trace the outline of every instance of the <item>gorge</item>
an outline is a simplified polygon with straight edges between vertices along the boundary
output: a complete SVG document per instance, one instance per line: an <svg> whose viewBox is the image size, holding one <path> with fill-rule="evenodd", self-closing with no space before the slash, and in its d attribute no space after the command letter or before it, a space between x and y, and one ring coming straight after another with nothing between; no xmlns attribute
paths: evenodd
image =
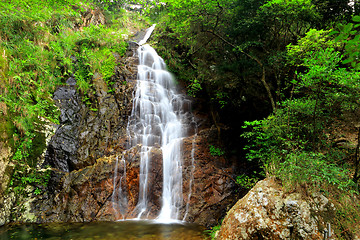
<svg viewBox="0 0 360 240"><path fill-rule="evenodd" d="M358 1L341 0L329 5L333 1L281 0L247 1L230 0L222 1L179 0L149 1L138 4L125 0L67 0L61 1L5 0L0 2L0 239L172 239L345 239L359 239L360 205L359 195L360 163L359 100L360 96L359 51L360 6Z"/></svg>

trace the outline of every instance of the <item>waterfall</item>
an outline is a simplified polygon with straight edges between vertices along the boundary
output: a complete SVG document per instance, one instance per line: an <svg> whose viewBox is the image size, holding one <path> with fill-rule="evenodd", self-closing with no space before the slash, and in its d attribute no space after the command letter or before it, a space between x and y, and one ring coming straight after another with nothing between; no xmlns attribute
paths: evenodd
<svg viewBox="0 0 360 240"><path fill-rule="evenodd" d="M137 204L134 211L137 219L146 219L150 213L149 200L149 172L152 162L152 150L157 149L161 149L162 157L163 178L162 187L162 194L161 198L162 204L157 220L164 222L180 219L180 211L183 207L183 171L182 142L184 138L188 136L189 128L194 126L194 119L190 111L190 101L177 91L175 81L172 75L166 70L166 66L164 61L151 46L145 44L155 26L154 24L146 33L144 38L139 43L137 53L139 60L137 81L133 98L132 112L128 121L127 132L129 140L129 149L135 147L139 148L140 163L139 180L139 195ZM192 179L191 177L189 192L187 202L190 200ZM123 201L119 205L124 206L126 202L122 198L117 197ZM188 203L185 209L185 217L188 211ZM191 156L194 162L193 150ZM190 173L193 173L193 165Z"/></svg>
<svg viewBox="0 0 360 240"><path fill-rule="evenodd" d="M116 163L114 171L114 175L113 184L114 188L112 196L112 204L114 209L118 211L122 216L124 216L127 208L127 201L126 194L124 194L123 187L127 187L125 186L126 178L126 162L123 154L120 162L117 156L116 159ZM119 182L117 184L118 176L118 172L122 172L122 176L119 178ZM119 206L115 206L115 203L119 204L117 205ZM116 186L120 186L117 189Z"/></svg>

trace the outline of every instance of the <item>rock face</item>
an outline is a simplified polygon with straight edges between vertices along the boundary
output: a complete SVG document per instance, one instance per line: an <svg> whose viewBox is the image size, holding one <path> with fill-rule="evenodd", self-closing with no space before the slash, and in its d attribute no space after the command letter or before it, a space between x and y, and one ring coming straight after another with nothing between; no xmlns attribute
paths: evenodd
<svg viewBox="0 0 360 240"><path fill-rule="evenodd" d="M79 96L74 85L72 85L59 87L54 94L54 100L57 106L62 111L59 119L60 125L56 131L56 135L50 140L45 158L45 164L49 164L50 166L60 170L68 172L76 167L77 159L77 152L79 129L81 104Z"/></svg>
<svg viewBox="0 0 360 240"><path fill-rule="evenodd" d="M9 163L9 159L11 154L11 148L8 146L7 145L6 141L0 141L0 199L2 196L4 191L5 191L7 184L9 180L9 174L6 174L7 171L9 171L8 167ZM7 137L5 132L1 132L0 130L0 139L6 139ZM0 122L0 124L4 124L1 119ZM0 113L0 118L2 117Z"/></svg>
<svg viewBox="0 0 360 240"><path fill-rule="evenodd" d="M185 140L184 143L185 166L186 166L184 172L188 173L192 171L192 174L184 174L187 176L184 180L184 201L189 204L189 210L184 209L184 214L186 214L185 221L194 222L209 227L217 224L219 221L226 213L228 206L232 206L235 202L237 198L236 192L237 187L234 181L235 176L233 167L229 167L229 163L225 161L224 157L215 157L210 154L209 149L209 140L213 140L217 138L217 131L214 129L203 129L195 138L191 137ZM192 164L191 151L194 143L194 161ZM191 192L188 191L191 185Z"/></svg>
<svg viewBox="0 0 360 240"><path fill-rule="evenodd" d="M327 198L320 194L309 197L296 193L285 194L280 185L272 179L266 179L257 183L253 189L244 197L236 203L234 207L229 211L223 222L217 238L226 240L235 239L323 239L323 231L327 225L327 221L333 218L335 209L333 204L331 204Z"/></svg>
<svg viewBox="0 0 360 240"><path fill-rule="evenodd" d="M99 8L94 8L96 9L90 9L85 12L82 16L83 24L83 26L88 26L92 24L94 25L98 25L102 24L103 26L106 22L106 19L103 13Z"/></svg>
<svg viewBox="0 0 360 240"><path fill-rule="evenodd" d="M68 173L60 172L53 176L53 181L58 183L53 189L33 203L33 212L37 217L37 222L60 222L74 221L78 222L99 221L111 221L119 219L136 217L134 210L138 201L139 185L139 155L136 147L124 152L125 166L118 162L117 177L114 179L114 171L117 160L122 159L122 154L97 159L96 163L82 169ZM236 188L231 176L233 171L224 167L221 160L210 155L207 144L208 138L217 134L213 130L203 130L194 139L194 136L185 139L183 144L184 154L183 203L181 214L186 221L198 223L207 226L214 225L225 214L227 205L234 203L235 196L234 192ZM155 218L161 209L162 177L162 163L161 150L155 148L152 152L153 163L150 170L149 183L149 213L148 218ZM119 200L113 193L115 183L116 188L122 187L122 191L127 199L126 210L119 205ZM192 156L192 148L195 144L195 150Z"/></svg>
<svg viewBox="0 0 360 240"><path fill-rule="evenodd" d="M116 150L125 148L124 136L126 135L127 116L131 110L131 102L136 72L129 66L133 63L122 62L122 68L118 67L114 77L114 92L110 93L107 85L99 74L94 74L92 81L94 94L89 94L89 98L96 104L91 111L86 103L82 102L75 85L75 79L69 78L66 86L61 86L55 91L54 96L55 103L61 111L60 119L59 120L60 124L50 142L47 150L44 165L48 165L61 171L68 172L86 167L94 164L97 159L106 155L113 154ZM134 58L128 58L127 61L134 61Z"/></svg>
<svg viewBox="0 0 360 240"><path fill-rule="evenodd" d="M0 102L0 226L4 225L7 221L7 217L9 214L9 206L8 202L4 197L6 188L10 179L12 168L10 164L11 149L7 143L9 137L5 127L7 127L5 118L2 112L6 112L6 107L4 103Z"/></svg>
<svg viewBox="0 0 360 240"><path fill-rule="evenodd" d="M111 211L109 214L100 211L106 206L104 205L112 203L108 200L112 197L113 185L112 173L115 166L114 157L105 157L100 159L93 165L82 169L78 171L73 171L69 173L63 173L59 172L53 176L52 180L57 182L60 184L53 187L52 191L45 194L40 198L33 202L32 210L37 217L37 222L66 222L70 221L75 222L82 222L96 220L115 220Z"/></svg>
<svg viewBox="0 0 360 240"><path fill-rule="evenodd" d="M129 57L118 65L113 80L112 92L99 74L94 74L92 81L93 85L93 90L89 97L96 105L96 111L92 111L82 102L76 89L74 79L69 79L66 86L59 87L54 96L61 111L60 124L48 147L45 164L52 165L54 170L47 193L32 201L32 214L36 216L36 222L68 222L111 221L119 219L136 217L136 208L138 200L140 163L139 145L127 150L127 136L126 131L127 119L131 112L132 102L132 94L135 86L136 68L136 59L128 52ZM207 226L211 226L217 223L219 219L225 215L227 206L234 203L236 198L234 192L236 188L233 178L234 170L227 167L224 157L212 156L209 151L209 141L217 139L217 131L210 129L203 129L198 133L184 139L182 147L183 161L183 203L180 212L185 221L194 222ZM152 163L149 170L148 196L149 210L148 218L156 218L160 212L162 201L162 155L161 148L154 147L151 153ZM115 185L116 192L121 191L121 196L113 194ZM126 206L120 199L127 198Z"/></svg>

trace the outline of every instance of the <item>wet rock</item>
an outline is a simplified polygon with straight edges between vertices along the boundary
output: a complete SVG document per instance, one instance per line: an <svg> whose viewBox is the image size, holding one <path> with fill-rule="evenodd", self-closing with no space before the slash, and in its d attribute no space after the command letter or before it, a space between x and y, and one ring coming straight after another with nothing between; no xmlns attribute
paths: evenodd
<svg viewBox="0 0 360 240"><path fill-rule="evenodd" d="M59 184L50 192L48 196L44 196L34 204L34 214L38 216L37 222L92 221L96 220L107 221L122 219L135 218L139 212L137 206L139 198L140 146L136 146L121 153L97 159L95 163L82 169L68 173L58 173L53 176ZM184 162L183 183L181 218L187 221L209 226L216 224L225 214L227 205L234 203L236 198L235 192L236 188L233 178L233 170L224 166L218 158L210 155L207 142L210 136L215 135L210 129L202 131L197 135L185 139L183 145ZM160 212L162 201L162 152L160 147L153 147L150 153L151 163L149 170L147 196L149 200L147 210L143 215L149 218L156 218ZM192 151L194 145L196 148ZM114 195L114 186L116 190Z"/></svg>
<svg viewBox="0 0 360 240"><path fill-rule="evenodd" d="M92 92L89 96L92 103L92 107L96 107L96 111L92 111L89 106L80 100L81 98L74 84L74 79L68 79L68 85L59 87L54 95L54 100L61 111L59 127L49 143L44 165L50 165L54 170L48 188L48 193L42 196L33 204L35 213L40 221L50 222L55 221L90 221L94 219L113 220L115 215L113 210L111 201L103 196L111 196L115 165L114 158L122 154L126 144L126 132L127 118L131 112L132 94L134 87L136 75L132 68L133 59L118 59L119 63L113 78L115 92L109 92L109 87L99 74L94 74ZM103 156L110 156L104 160Z"/></svg>
<svg viewBox="0 0 360 240"><path fill-rule="evenodd" d="M50 142L45 157L45 161L43 165L49 165L58 170L66 172L70 172L74 170L78 170L95 163L96 159L123 151L125 148L127 118L131 111L132 93L134 88L136 73L133 68L134 60L124 59L118 59L119 64L112 79L114 92L109 92L109 87L100 74L95 73L92 79L92 88L89 94L91 104L90 106L81 100L82 98L78 92L75 79L71 77L66 81L68 85L59 87L54 94L54 100L61 112L60 117L60 124Z"/></svg>
<svg viewBox="0 0 360 240"><path fill-rule="evenodd" d="M333 205L329 202L327 198L320 194L315 194L311 197L296 193L285 194L280 185L273 179L266 179L257 183L253 189L244 197L236 203L228 213L223 222L217 239L313 239L323 239L323 231L327 223L322 216L332 216L335 210Z"/></svg>
<svg viewBox="0 0 360 240"><path fill-rule="evenodd" d="M0 199L1 199L9 181L10 174L11 170L10 159L11 149L7 144L5 141L2 141L0 140ZM3 139L5 133L0 136L0 139L2 139ZM1 121L0 123L1 125Z"/></svg>
<svg viewBox="0 0 360 240"><path fill-rule="evenodd" d="M215 224L225 215L227 206L235 203L236 197L235 189L237 189L233 179L234 175L233 169L225 166L224 161L217 157L211 156L208 146L208 139L216 135L211 129L201 131L198 135L191 136L185 139L182 146L183 160L183 186L182 197L183 201L180 211L180 219L201 224L205 226L211 226ZM159 215L162 204L162 185L163 177L162 154L161 149L155 146L152 149L150 154L151 162L149 170L147 195L148 197L148 204L147 211L142 215L151 218L155 218ZM139 153L139 145L127 152L125 157L126 163L126 184L127 188L122 191L127 193L128 202L126 212L121 218L135 218L139 212L136 208L139 196L139 162L140 158Z"/></svg>
<svg viewBox="0 0 360 240"><path fill-rule="evenodd" d="M108 221L119 219L136 217L139 212L137 206L139 199L140 164L139 145L127 150L128 142L126 129L132 106L132 95L136 82L136 65L138 60L129 53L126 59L116 59L119 63L111 80L113 83L110 87L98 74L94 74L92 81L92 88L88 95L92 104L92 111L81 99L72 80L68 79L68 85L59 88L53 96L61 111L60 124L49 145L45 161L53 167L53 172L47 193L41 196L33 204L33 213L37 218L37 222L65 222L69 221L84 222L97 220ZM209 129L204 129L197 134L192 129L183 129L193 136L184 139L182 146L183 160L183 178L182 205L180 210L181 216L184 220L210 226L215 224L225 215L227 206L235 203L237 188L234 181L234 169L230 167L223 157L212 156L209 151L209 143L217 138L217 130ZM155 145L151 151L151 163L149 167L148 186L147 194L149 202L147 212L143 215L153 219L158 216L162 203L162 152L159 145ZM188 121L193 118L190 114Z"/></svg>
<svg viewBox="0 0 360 240"><path fill-rule="evenodd" d="M113 191L113 176L112 176L116 161L116 156L101 158L93 165L77 171L73 171L69 173L61 174L57 175L60 185L53 189L53 192L49 192L48 195L44 195L33 203L33 212L37 217L37 221L42 222L62 222L73 221L78 222L91 221L95 219L110 220L115 220L110 199ZM106 206L106 211L102 210Z"/></svg>
<svg viewBox="0 0 360 240"><path fill-rule="evenodd" d="M66 84L68 84L70 86L75 86L76 84L76 79L73 77L69 77L66 82Z"/></svg>
<svg viewBox="0 0 360 240"><path fill-rule="evenodd" d="M193 222L209 227L217 224L220 219L225 216L228 206L232 205L236 202L237 196L236 192L237 187L234 181L235 175L234 169L227 164L224 157L212 156L209 151L209 141L214 140L217 136L215 131L210 129L201 130L198 135L190 137L184 140L183 153L185 161L183 185L183 191L184 207L182 211L186 221ZM193 159L191 153L194 145Z"/></svg>
<svg viewBox="0 0 360 240"><path fill-rule="evenodd" d="M2 112L6 112L6 104L0 102L0 202L1 200L4 192L6 188L8 183L11 170L10 162L11 150L11 149L8 143L10 138L7 127L7 122L5 117Z"/></svg>
<svg viewBox="0 0 360 240"><path fill-rule="evenodd" d="M4 225L10 222L12 220L10 219L12 211L15 205L16 200L15 195L14 193L9 193L11 194L8 194L1 199L0 200L0 210L1 208L0 215L0 226Z"/></svg>
<svg viewBox="0 0 360 240"><path fill-rule="evenodd" d="M80 111L81 109L80 98L76 90L75 86L60 86L55 92L53 96L55 103L61 112L59 120L60 124L57 129L54 136L50 139L45 157L44 165L48 165L62 171L68 172L74 169L76 165L78 157L77 153L79 132L78 128L80 123Z"/></svg>
<svg viewBox="0 0 360 240"><path fill-rule="evenodd" d="M78 169L93 164L97 158L121 152L126 148L126 133L127 119L131 111L132 93L134 87L133 83L126 81L121 78L116 78L115 84L116 84L114 93L108 93L108 87L104 80L96 74L94 76L94 88L96 92L97 111L90 111L86 109L82 110L80 119L79 132L79 144L78 151L79 159L75 169ZM131 78L128 76L122 76L127 80Z"/></svg>
<svg viewBox="0 0 360 240"><path fill-rule="evenodd" d="M6 110L6 105L0 102L0 226L4 225L5 223L9 222L9 217L11 213L12 201L9 202L10 196L6 196L5 192L9 183L11 174L12 174L13 166L10 162L11 153L11 149L8 142L10 136L7 132L6 125L7 127L6 118L3 116L2 111Z"/></svg>

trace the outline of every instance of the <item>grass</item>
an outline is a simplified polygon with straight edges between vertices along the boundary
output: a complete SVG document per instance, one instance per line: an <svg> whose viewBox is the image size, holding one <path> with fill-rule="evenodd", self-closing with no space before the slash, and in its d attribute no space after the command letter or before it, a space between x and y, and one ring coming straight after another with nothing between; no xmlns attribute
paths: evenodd
<svg viewBox="0 0 360 240"><path fill-rule="evenodd" d="M13 178L11 183L12 189L39 181L37 165L37 160L46 147L44 139L41 134L41 126L46 122L58 123L59 110L55 107L52 97L56 87L63 84L71 76L75 76L78 88L82 97L89 109L96 111L96 101L87 94L92 91L92 77L95 72L99 72L110 86L110 78L113 74L117 62L112 53L123 56L127 48L126 37L132 33L128 29L129 21L137 20L141 17L137 14L128 13L112 3L104 3L102 11L106 17L106 24L84 26L83 15L91 9L98 8L97 1L63 0L36 1L32 0L5 0L0 3L0 65L0 99L1 109L0 116L6 123L8 133L7 138L2 140L12 147L12 155L11 160L14 164L12 171ZM145 24L146 20L140 20L138 25Z"/></svg>

